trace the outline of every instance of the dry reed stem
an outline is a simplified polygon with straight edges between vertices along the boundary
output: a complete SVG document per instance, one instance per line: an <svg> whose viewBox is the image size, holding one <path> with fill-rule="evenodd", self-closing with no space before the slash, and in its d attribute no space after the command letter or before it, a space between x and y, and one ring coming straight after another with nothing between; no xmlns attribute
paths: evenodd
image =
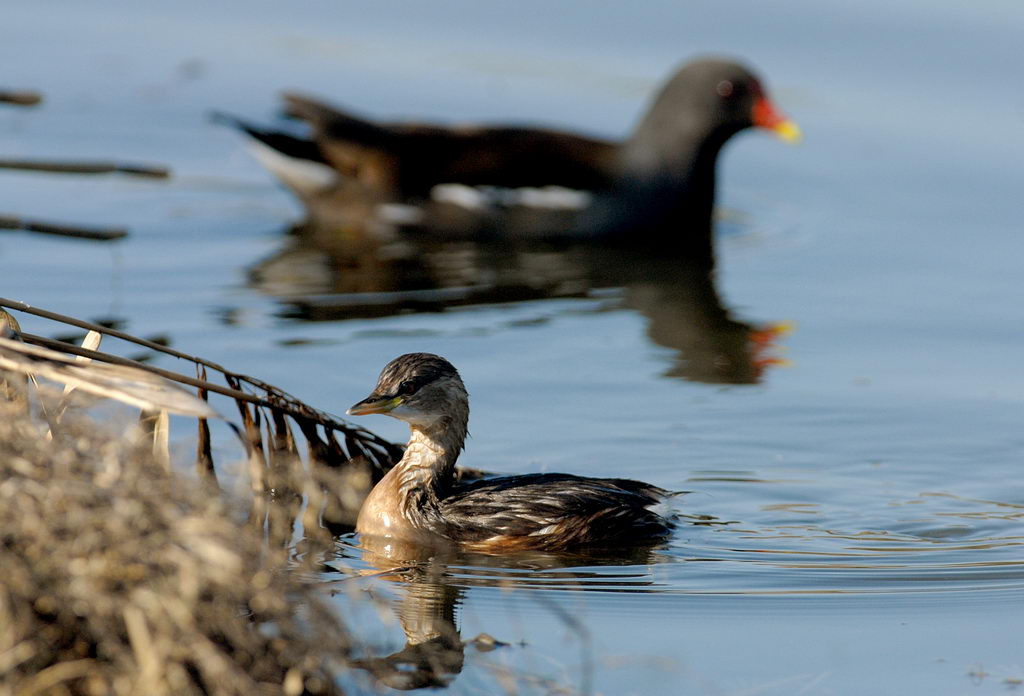
<svg viewBox="0 0 1024 696"><path fill-rule="evenodd" d="M0 369L53 380L107 398L112 398L144 409L172 411L179 414L197 417L218 417L209 405L167 380L154 376L151 372L124 365L84 363L52 349L26 344L14 339L0 337Z"/></svg>

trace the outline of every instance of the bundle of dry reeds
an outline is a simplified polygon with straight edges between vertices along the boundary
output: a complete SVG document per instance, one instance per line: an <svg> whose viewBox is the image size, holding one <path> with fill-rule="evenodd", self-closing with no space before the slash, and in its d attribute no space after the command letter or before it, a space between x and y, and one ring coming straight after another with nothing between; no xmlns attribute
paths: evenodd
<svg viewBox="0 0 1024 696"><path fill-rule="evenodd" d="M337 694L336 672L346 667L350 640L337 618L323 607L314 590L294 576L286 552L301 514L308 545L334 503L334 518L343 517L360 503L350 484L355 455L380 467L391 455L391 446L368 432L350 428L273 387L194 358L197 365L220 371L228 386L173 373L97 350L102 333L119 332L3 299L1 304L90 331L81 347L25 333L14 316L0 310L0 696L42 694ZM252 495L234 503L217 489L206 421L218 415L205 401L176 382L233 397L241 415L239 457L249 458ZM200 478L190 478L174 470L167 457L167 413L189 416L199 423ZM84 393L89 399L114 399L142 409L138 423L97 422L84 410L67 407ZM305 433L312 459L304 465L288 421ZM121 333L124 340L170 350ZM334 432L343 434L348 452L337 442Z"/></svg>
<svg viewBox="0 0 1024 696"><path fill-rule="evenodd" d="M350 638L313 592L287 571L285 553L266 547L262 537L215 490L172 473L154 459L148 438L113 433L91 420L68 414L49 439L45 428L16 405L0 405L0 694L265 694L337 693L335 675L344 665Z"/></svg>

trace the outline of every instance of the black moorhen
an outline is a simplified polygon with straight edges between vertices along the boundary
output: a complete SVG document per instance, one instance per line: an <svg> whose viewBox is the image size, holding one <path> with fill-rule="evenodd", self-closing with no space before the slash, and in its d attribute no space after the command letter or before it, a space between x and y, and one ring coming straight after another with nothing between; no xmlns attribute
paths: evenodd
<svg viewBox="0 0 1024 696"><path fill-rule="evenodd" d="M310 124L312 140L261 129L230 116L219 116L255 139L257 157L299 195L314 218L330 219L330 209L353 205L356 200L382 210L381 216L437 231L469 230L490 235L529 236L616 237L660 243L681 240L688 246L709 247L717 155L724 144L736 133L751 127L769 129L787 141L798 141L800 130L776 110L757 78L742 65L723 59L699 59L683 65L660 90L631 136L621 143L552 129L509 127L454 127L409 123L378 123L341 111L310 98L292 94L285 96L287 113ZM464 209L461 218L436 214L453 206ZM547 213L524 214L525 208Z"/></svg>

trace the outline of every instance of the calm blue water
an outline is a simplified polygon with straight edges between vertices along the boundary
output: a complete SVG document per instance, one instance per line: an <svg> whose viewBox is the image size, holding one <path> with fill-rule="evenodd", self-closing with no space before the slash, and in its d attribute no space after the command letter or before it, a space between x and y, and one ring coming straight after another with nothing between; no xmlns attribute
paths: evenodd
<svg viewBox="0 0 1024 696"><path fill-rule="evenodd" d="M555 683L591 693L740 694L1002 694L1024 675L1019 629L1024 613L1024 430L1021 192L1024 151L1024 94L1018 87L1024 10L1015 2L866 2L844 7L795 0L781 3L654 3L614 6L443 2L430 5L249 2L211 8L205 3L8 2L4 12L0 83L45 91L47 103L33 110L0 109L0 151L11 157L117 158L169 164L177 175L166 182L0 172L0 211L45 219L130 226L133 236L114 246L4 232L0 239L0 294L78 317L122 317L133 334L168 334L176 347L260 377L336 414L366 393L386 360L413 349L442 353L459 367L472 395L472 433L463 462L498 472L551 471L630 476L689 493L678 509L722 524L682 526L670 545L635 563L554 571L541 561L495 568L462 563L397 583L358 577L374 566L344 540L323 579L335 586L456 613L463 639L485 632L511 645L486 654L469 647L452 692L492 693L496 666L520 675L524 692L549 693ZM280 88L302 88L380 116L543 122L617 137L627 132L650 92L679 60L706 51L742 56L757 68L779 105L804 127L806 143L794 149L761 134L745 134L729 145L720 167L720 204L732 221L719 239L719 292L736 317L752 324L792 322L796 329L776 341L790 365L767 368L760 383L732 386L671 376L687 353L652 339L652 307L631 303L629 291L386 317L314 322L286 318L288 303L248 282L248 270L279 256L300 209L244 152L239 137L206 121L210 108L270 120ZM373 655L401 650L407 633L340 593L339 611L363 613ZM381 417L360 423L398 441L406 436L399 423Z"/></svg>

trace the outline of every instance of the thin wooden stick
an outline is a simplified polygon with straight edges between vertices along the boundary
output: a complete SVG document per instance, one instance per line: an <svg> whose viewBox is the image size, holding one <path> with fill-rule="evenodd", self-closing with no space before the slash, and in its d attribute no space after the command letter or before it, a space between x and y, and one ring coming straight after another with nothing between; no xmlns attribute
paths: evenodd
<svg viewBox="0 0 1024 696"><path fill-rule="evenodd" d="M27 219L9 215L0 215L0 229L21 230L57 236L106 241L111 241L126 237L128 233L127 229L116 227L89 227L47 222Z"/></svg>
<svg viewBox="0 0 1024 696"><path fill-rule="evenodd" d="M0 158L0 168L57 173L82 174L103 174L116 173L149 178L167 179L172 173L168 167L156 165L145 165L112 161L49 161L10 159Z"/></svg>
<svg viewBox="0 0 1024 696"><path fill-rule="evenodd" d="M0 102L20 106L33 106L42 102L43 98L41 93L31 90L22 90L0 89Z"/></svg>

